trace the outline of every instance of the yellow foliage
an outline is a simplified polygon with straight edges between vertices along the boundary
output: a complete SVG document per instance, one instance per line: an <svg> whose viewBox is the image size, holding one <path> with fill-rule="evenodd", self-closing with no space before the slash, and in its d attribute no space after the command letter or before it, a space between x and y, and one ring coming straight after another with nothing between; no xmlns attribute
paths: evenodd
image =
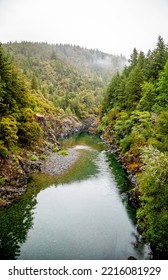
<svg viewBox="0 0 168 280"><path fill-rule="evenodd" d="M139 164L135 162L132 163L128 165L128 169L134 172L137 172L139 169Z"/></svg>

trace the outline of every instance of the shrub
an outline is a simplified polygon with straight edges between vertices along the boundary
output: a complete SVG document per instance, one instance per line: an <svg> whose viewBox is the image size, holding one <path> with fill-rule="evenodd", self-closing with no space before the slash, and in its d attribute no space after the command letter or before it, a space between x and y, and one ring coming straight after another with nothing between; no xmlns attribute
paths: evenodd
<svg viewBox="0 0 168 280"><path fill-rule="evenodd" d="M29 108L23 108L22 111L22 118L24 122L33 122L34 120L34 112Z"/></svg>
<svg viewBox="0 0 168 280"><path fill-rule="evenodd" d="M63 156L68 155L68 151L66 150L61 150L61 152L60 150L58 154L61 155L65 155Z"/></svg>
<svg viewBox="0 0 168 280"><path fill-rule="evenodd" d="M43 131L40 126L37 122L26 122L21 124L19 130L19 138L21 141L22 142L29 145L33 143L38 140L38 139L42 137L43 133Z"/></svg>
<svg viewBox="0 0 168 280"><path fill-rule="evenodd" d="M127 152L127 150L128 152L130 148L132 143L132 140L129 134L128 136L127 136L123 139L120 140L120 145L123 153Z"/></svg>
<svg viewBox="0 0 168 280"><path fill-rule="evenodd" d="M53 152L58 152L59 150L59 148L58 147L54 147Z"/></svg>
<svg viewBox="0 0 168 280"><path fill-rule="evenodd" d="M9 117L2 117L1 121L0 122L0 137L3 137L0 139L3 139L6 144L9 145L9 143L16 143L18 139L17 133L18 131L17 122L15 118L11 116Z"/></svg>
<svg viewBox="0 0 168 280"><path fill-rule="evenodd" d="M33 155L31 155L30 160L32 161L36 161L37 160L37 156Z"/></svg>
<svg viewBox="0 0 168 280"><path fill-rule="evenodd" d="M139 179L139 184L142 191L142 198L141 196L142 203L142 207L138 211L137 215L139 223L143 230L143 237L154 247L156 251L168 254L168 248L167 231L168 225L168 221L167 217L168 209L168 154L159 151L151 146L151 147L145 149L144 154L142 158L144 163L144 169Z"/></svg>
<svg viewBox="0 0 168 280"><path fill-rule="evenodd" d="M43 154L41 155L40 156L41 161L42 160L46 160L47 158L47 156Z"/></svg>
<svg viewBox="0 0 168 280"><path fill-rule="evenodd" d="M9 152L7 148L2 145L0 145L0 156L4 158L8 158L9 154Z"/></svg>
<svg viewBox="0 0 168 280"><path fill-rule="evenodd" d="M0 177L0 185L4 185L7 179L4 177Z"/></svg>

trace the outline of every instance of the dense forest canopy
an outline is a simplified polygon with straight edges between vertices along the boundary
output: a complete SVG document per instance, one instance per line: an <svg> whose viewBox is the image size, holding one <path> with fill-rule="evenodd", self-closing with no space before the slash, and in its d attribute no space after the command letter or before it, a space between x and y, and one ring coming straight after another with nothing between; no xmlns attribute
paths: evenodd
<svg viewBox="0 0 168 280"><path fill-rule="evenodd" d="M60 110L55 108L42 94L41 92L35 92L30 88L29 82L23 74L21 70L16 65L11 57L5 53L1 45L0 46L0 109L0 156L4 157L8 157L8 150L14 151L18 145L22 144L29 145L35 141L39 141L43 133L43 132L39 125L35 120L35 113L41 113L46 114L50 113L57 114L61 114Z"/></svg>
<svg viewBox="0 0 168 280"><path fill-rule="evenodd" d="M125 57L108 55L97 50L89 50L78 46L64 45L50 45L46 43L38 43L24 42L18 43L17 42L0 45L0 104L1 108L0 113L0 155L4 157L8 157L8 153L23 145L30 147L36 141L40 142L45 134L35 117L38 113L46 116L53 115L55 119L60 119L65 116L72 116L79 119L85 119L98 114L98 109L103 97L104 86L113 74L122 69L124 64L127 62Z"/></svg>
<svg viewBox="0 0 168 280"><path fill-rule="evenodd" d="M137 218L139 223L143 230L143 235L146 240L151 243L157 252L164 252L167 256L168 248L168 236L167 232L168 222L168 48L161 36L159 36L155 49L145 54L134 49L129 61L129 66L126 66L122 72L115 74L109 84L103 101L101 115L101 123L99 130L103 132L105 138L118 146L128 170L134 174L138 175L138 186L141 193L141 201L142 205L138 212Z"/></svg>
<svg viewBox="0 0 168 280"><path fill-rule="evenodd" d="M76 115L80 118L84 118L91 114L96 113L98 106L102 100L104 87L110 80L112 75L121 70L127 62L126 58L122 56L115 56L106 54L96 50L89 50L78 46L64 45L50 45L46 43L39 43L23 42L21 43L10 43L3 46L5 50L9 52L10 55L13 55L19 66L30 82L32 90L38 92L40 91L45 98L53 103L55 107L61 108L71 114L71 113Z"/></svg>

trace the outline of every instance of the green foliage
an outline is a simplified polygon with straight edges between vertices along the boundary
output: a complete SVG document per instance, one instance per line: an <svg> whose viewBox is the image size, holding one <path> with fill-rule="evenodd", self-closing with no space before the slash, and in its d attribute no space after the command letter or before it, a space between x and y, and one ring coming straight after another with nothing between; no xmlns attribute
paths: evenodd
<svg viewBox="0 0 168 280"><path fill-rule="evenodd" d="M124 153L130 150L132 143L133 142L132 139L131 135L127 135L122 139L121 139L119 143L120 143L120 147L121 147L123 153Z"/></svg>
<svg viewBox="0 0 168 280"><path fill-rule="evenodd" d="M144 82L141 86L142 93L142 97L139 102L137 106L137 110L138 109L141 111L151 111L153 106L155 103L156 94L156 90L154 84L153 84L150 82Z"/></svg>
<svg viewBox="0 0 168 280"><path fill-rule="evenodd" d="M68 155L68 151L66 150L62 150L58 152L59 155L63 155L64 156Z"/></svg>
<svg viewBox="0 0 168 280"><path fill-rule="evenodd" d="M5 143L9 145L11 143L16 143L18 140L17 132L18 132L17 122L15 118L11 116L7 117L2 117L0 121L0 139L4 140Z"/></svg>
<svg viewBox="0 0 168 280"><path fill-rule="evenodd" d="M129 59L130 66L130 70L131 70L137 65L138 61L138 52L136 48L135 49L134 47L133 52L130 56L130 61Z"/></svg>
<svg viewBox="0 0 168 280"><path fill-rule="evenodd" d="M129 132L131 128L131 124L128 120L128 113L124 111L123 111L119 113L118 112L117 117L113 126L113 130L115 138L116 138L117 142L121 139L123 139Z"/></svg>
<svg viewBox="0 0 168 280"><path fill-rule="evenodd" d="M6 146L13 153L17 153L17 144L31 145L43 136L43 132L39 124L34 121L34 114L35 110L45 112L52 113L57 111L52 105L48 104L46 100L42 97L39 92L39 96L32 94L29 86L27 81L21 72L16 66L10 56L5 53L1 45L0 46L0 104L1 108L0 113L0 140L4 142L5 147L1 147L1 151L0 155L4 157L9 155Z"/></svg>
<svg viewBox="0 0 168 280"><path fill-rule="evenodd" d="M103 131L105 128L107 124L108 120L107 114L106 116L105 114L102 118L101 124L99 125L98 130L99 133Z"/></svg>
<svg viewBox="0 0 168 280"><path fill-rule="evenodd" d="M7 158L8 158L9 154L9 151L8 150L4 145L3 141L0 141L0 157Z"/></svg>
<svg viewBox="0 0 168 280"><path fill-rule="evenodd" d="M27 84L23 76L20 71L14 64L10 59L4 52L1 45L0 46L0 78L1 76L0 83L0 103L1 109L0 116L6 115L9 113L13 113L18 114L20 109L25 106L26 106L28 98L28 89Z"/></svg>
<svg viewBox="0 0 168 280"><path fill-rule="evenodd" d="M33 73L31 83L31 87L33 90L37 90L38 88L38 83L37 78L34 73L33 71Z"/></svg>
<svg viewBox="0 0 168 280"><path fill-rule="evenodd" d="M120 76L118 72L113 78L109 84L107 88L106 94L104 100L103 104L106 109L106 113L108 111L116 105L118 98L118 88L120 81Z"/></svg>
<svg viewBox="0 0 168 280"><path fill-rule="evenodd" d="M34 120L34 113L31 108L23 108L21 111L22 114L21 119L22 122L33 122Z"/></svg>
<svg viewBox="0 0 168 280"><path fill-rule="evenodd" d="M156 99L156 103L154 109L156 110L154 111L159 111L159 112L164 110L168 110L168 60L167 63L165 65L164 70L160 73L157 85L158 85L158 87L157 89L159 94L158 95Z"/></svg>
<svg viewBox="0 0 168 280"><path fill-rule="evenodd" d="M5 183L7 179L4 177L0 177L0 186L3 186Z"/></svg>
<svg viewBox="0 0 168 280"><path fill-rule="evenodd" d="M148 54L148 64L147 62L148 77L150 80L155 81L158 79L159 75L159 74L163 69L167 59L168 59L168 51L165 43L164 42L163 38L160 36L159 35L156 47L153 51Z"/></svg>
<svg viewBox="0 0 168 280"><path fill-rule="evenodd" d="M138 64L131 70L125 86L125 92L126 98L125 103L126 101L126 107L130 109L135 109L138 103L142 96L142 90L141 86L142 84L145 80L145 76L143 68Z"/></svg>
<svg viewBox="0 0 168 280"><path fill-rule="evenodd" d="M45 161L47 158L47 156L43 154L41 154L40 157L40 159Z"/></svg>
<svg viewBox="0 0 168 280"><path fill-rule="evenodd" d="M54 147L53 150L53 152L58 152L59 150L59 148L58 147Z"/></svg>
<svg viewBox="0 0 168 280"><path fill-rule="evenodd" d="M37 122L25 122L20 125L18 135L19 133L19 139L20 139L22 143L30 145L34 143L36 141L41 139L43 135L43 131L40 126Z"/></svg>
<svg viewBox="0 0 168 280"><path fill-rule="evenodd" d="M122 159L128 170L134 174L141 173L138 183L142 196L142 206L138 211L138 222L143 230L143 235L146 241L152 244L154 250L167 256L168 248L168 236L167 232L168 222L168 132L168 50L162 38L159 36L156 48L145 56L141 51L138 55L137 49L134 49L130 59L130 63L118 77L113 77L107 89L102 106L102 111L100 129L102 130L105 138L117 145L122 155ZM145 152L141 158L143 149Z"/></svg>
<svg viewBox="0 0 168 280"><path fill-rule="evenodd" d="M168 216L168 155L157 150L152 147L145 149L142 159L145 165L144 171L139 178L139 184L143 194L141 198L142 202L142 207L138 211L138 215L137 215L139 223L143 229L143 235L146 240L152 244L158 252L166 253L167 255L168 249L168 242L167 235L168 219L167 214Z"/></svg>
<svg viewBox="0 0 168 280"><path fill-rule="evenodd" d="M30 158L31 161L36 161L38 159L36 155L31 155Z"/></svg>
<svg viewBox="0 0 168 280"><path fill-rule="evenodd" d="M79 118L85 118L98 113L97 109L102 100L104 85L110 81L111 75L121 70L126 62L126 58L122 56L112 56L98 51L90 50L77 46L63 45L51 45L40 43L33 43L24 42L20 43L11 43L4 45L4 48L15 55L19 65L23 70L28 79L33 95L45 99L45 104L49 101L56 107L64 110L68 114L74 114ZM32 100L32 110L37 112L42 111L42 107L48 113L49 109L41 101L40 105L38 100Z"/></svg>
<svg viewBox="0 0 168 280"><path fill-rule="evenodd" d="M158 141L159 141L158 144L158 148L163 151L168 151L168 111L162 111L157 121L158 121L157 124L156 136Z"/></svg>

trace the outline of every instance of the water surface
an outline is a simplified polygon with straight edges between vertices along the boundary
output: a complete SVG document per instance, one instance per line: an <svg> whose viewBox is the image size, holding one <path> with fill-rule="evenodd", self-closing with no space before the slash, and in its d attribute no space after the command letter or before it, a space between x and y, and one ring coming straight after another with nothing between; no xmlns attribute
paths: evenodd
<svg viewBox="0 0 168 280"><path fill-rule="evenodd" d="M134 211L128 204L125 195L121 192L129 188L128 183L121 168L117 164L114 158L106 154L104 145L95 136L84 136L71 138L63 142L64 148L72 147L80 152L80 158L68 171L56 177L52 177L42 174L35 174L33 186L27 192L22 201L14 205L10 209L3 211L0 215L0 220L3 224L3 229L0 234L1 242L1 258L12 259L89 259L127 259L130 255L138 259L145 259L149 258L149 247L138 242L138 235L136 229Z"/></svg>

